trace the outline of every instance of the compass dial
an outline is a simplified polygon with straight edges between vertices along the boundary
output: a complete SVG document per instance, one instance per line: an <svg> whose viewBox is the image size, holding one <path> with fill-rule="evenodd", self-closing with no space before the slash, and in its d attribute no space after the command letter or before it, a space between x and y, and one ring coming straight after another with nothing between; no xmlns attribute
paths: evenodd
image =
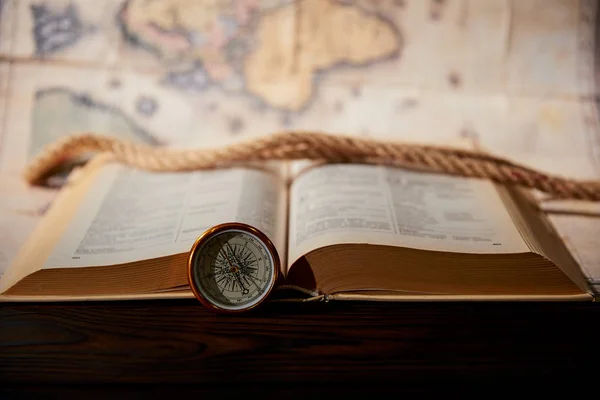
<svg viewBox="0 0 600 400"><path fill-rule="evenodd" d="M198 299L204 304L219 311L243 311L254 307L264 300L271 290L276 280L279 268L279 261L275 249L269 239L259 231L247 225L238 223L221 224L207 231L196 241L190 253L188 274L191 288Z"/></svg>

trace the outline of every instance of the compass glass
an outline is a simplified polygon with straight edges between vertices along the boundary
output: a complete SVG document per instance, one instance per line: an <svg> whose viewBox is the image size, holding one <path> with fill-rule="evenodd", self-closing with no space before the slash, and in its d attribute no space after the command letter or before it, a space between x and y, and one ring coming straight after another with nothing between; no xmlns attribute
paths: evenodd
<svg viewBox="0 0 600 400"><path fill-rule="evenodd" d="M210 233L205 237L200 239L197 247L193 248L190 260L190 283L200 300L215 308L223 310L238 311L254 307L268 295L274 283L276 275L276 267L273 255L264 239L249 231L241 229L229 228Z"/></svg>

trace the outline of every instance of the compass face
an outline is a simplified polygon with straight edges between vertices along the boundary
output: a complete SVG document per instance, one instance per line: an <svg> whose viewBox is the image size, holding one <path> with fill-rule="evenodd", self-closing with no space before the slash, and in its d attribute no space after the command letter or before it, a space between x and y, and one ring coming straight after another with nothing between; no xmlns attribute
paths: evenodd
<svg viewBox="0 0 600 400"><path fill-rule="evenodd" d="M253 233L252 229L227 228L210 231L201 237L193 248L190 257L189 271L190 283L197 297L204 303L217 310L232 311L239 311L251 308L261 302L269 293L274 284L276 276L276 266L274 254L271 250L272 246L266 237L259 232Z"/></svg>

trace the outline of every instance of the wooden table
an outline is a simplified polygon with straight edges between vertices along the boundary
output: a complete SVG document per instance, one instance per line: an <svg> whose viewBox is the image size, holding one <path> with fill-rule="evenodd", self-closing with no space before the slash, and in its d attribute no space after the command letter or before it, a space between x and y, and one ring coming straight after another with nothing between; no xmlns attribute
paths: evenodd
<svg viewBox="0 0 600 400"><path fill-rule="evenodd" d="M476 382L500 383L509 378L523 377L551 382L575 374L582 379L597 362L600 320L600 305L591 303L343 303L293 304L271 303L256 311L236 316L211 314L191 300L173 301L55 304L5 304L0 306L0 380L2 391L11 394L24 390L44 394L57 388L78 392L80 384L95 385L95 394L130 388L113 384L152 383L137 388L153 394L172 391L171 384L186 383L189 391L241 390L245 393L261 393L265 390L306 395L367 389L370 393L422 383L435 386Z"/></svg>

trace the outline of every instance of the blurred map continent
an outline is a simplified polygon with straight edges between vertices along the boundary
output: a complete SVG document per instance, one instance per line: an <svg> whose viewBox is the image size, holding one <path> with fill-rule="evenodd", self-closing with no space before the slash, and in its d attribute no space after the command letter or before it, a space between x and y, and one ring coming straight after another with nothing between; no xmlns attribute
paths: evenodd
<svg viewBox="0 0 600 400"><path fill-rule="evenodd" d="M233 92L246 91L272 107L295 111L303 109L313 96L315 75L328 71L339 65L364 66L397 56L401 46L400 34L395 25L377 14L370 14L353 5L319 0L306 0L301 2L244 0L234 2L219 0L200 2L181 0L169 2L130 0L124 4L119 16L126 38L168 62L183 64L183 69L168 76L166 81L177 86L182 81L184 87L191 87L185 78L192 77L195 89L202 89L205 85L214 84ZM287 91L276 90L283 85Z"/></svg>

